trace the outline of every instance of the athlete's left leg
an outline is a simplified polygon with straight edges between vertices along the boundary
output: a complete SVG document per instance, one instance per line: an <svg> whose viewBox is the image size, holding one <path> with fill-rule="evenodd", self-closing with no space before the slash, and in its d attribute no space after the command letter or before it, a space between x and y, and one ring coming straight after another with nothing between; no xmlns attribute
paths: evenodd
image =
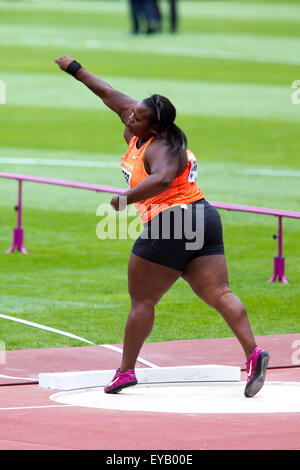
<svg viewBox="0 0 300 470"><path fill-rule="evenodd" d="M142 346L146 339L151 333L154 321L154 308L163 295L165 294L181 275L181 272L149 261L139 257L131 253L128 268L128 287L131 300L131 308L126 325L124 338L122 362L120 368L120 373L130 369L134 369L136 361Z"/></svg>

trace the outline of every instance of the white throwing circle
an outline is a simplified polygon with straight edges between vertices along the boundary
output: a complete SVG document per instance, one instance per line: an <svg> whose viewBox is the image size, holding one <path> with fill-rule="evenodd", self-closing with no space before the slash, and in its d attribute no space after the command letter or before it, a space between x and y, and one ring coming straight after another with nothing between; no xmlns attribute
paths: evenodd
<svg viewBox="0 0 300 470"><path fill-rule="evenodd" d="M248 413L285 413L300 412L300 382L267 382L257 395L252 398L245 398L244 393L245 382L227 383L193 384L189 383L179 384L156 384L138 385L123 390L117 394L105 394L102 387L55 393L49 397L56 402L76 406L105 409L128 411L195 414Z"/></svg>

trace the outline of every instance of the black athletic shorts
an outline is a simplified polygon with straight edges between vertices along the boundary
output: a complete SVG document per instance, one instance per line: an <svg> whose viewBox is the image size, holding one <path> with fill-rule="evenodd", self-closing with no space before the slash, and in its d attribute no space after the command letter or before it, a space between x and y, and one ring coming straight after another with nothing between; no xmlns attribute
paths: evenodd
<svg viewBox="0 0 300 470"><path fill-rule="evenodd" d="M132 253L141 258L181 271L183 271L188 262L197 257L216 254L224 254L224 250L222 224L219 213L216 208L211 205L204 198L191 204L175 206L162 212L145 224L144 229L134 244L132 249Z"/></svg>

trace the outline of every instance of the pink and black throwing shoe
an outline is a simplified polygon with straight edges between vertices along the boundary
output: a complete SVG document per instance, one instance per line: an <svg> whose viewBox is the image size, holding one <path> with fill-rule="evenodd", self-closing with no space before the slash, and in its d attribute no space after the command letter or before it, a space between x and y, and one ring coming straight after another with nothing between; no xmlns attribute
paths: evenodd
<svg viewBox="0 0 300 470"><path fill-rule="evenodd" d="M106 393L117 393L122 390L122 389L127 387L136 385L138 382L135 373L133 369L130 369L125 372L121 373L119 368L116 372L111 382L104 387L105 394Z"/></svg>
<svg viewBox="0 0 300 470"><path fill-rule="evenodd" d="M267 366L268 366L270 356L268 352L257 347L256 347L246 363L247 376L247 382L244 393L245 397L253 397L263 387L265 379Z"/></svg>

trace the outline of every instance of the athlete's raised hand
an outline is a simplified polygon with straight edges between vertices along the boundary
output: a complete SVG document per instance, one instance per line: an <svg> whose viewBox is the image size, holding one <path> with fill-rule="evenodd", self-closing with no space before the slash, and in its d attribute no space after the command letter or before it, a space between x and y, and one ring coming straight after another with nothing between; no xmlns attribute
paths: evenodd
<svg viewBox="0 0 300 470"><path fill-rule="evenodd" d="M66 71L67 67L75 60L73 57L67 56L62 56L62 57L55 59L55 61L59 66L62 70Z"/></svg>

